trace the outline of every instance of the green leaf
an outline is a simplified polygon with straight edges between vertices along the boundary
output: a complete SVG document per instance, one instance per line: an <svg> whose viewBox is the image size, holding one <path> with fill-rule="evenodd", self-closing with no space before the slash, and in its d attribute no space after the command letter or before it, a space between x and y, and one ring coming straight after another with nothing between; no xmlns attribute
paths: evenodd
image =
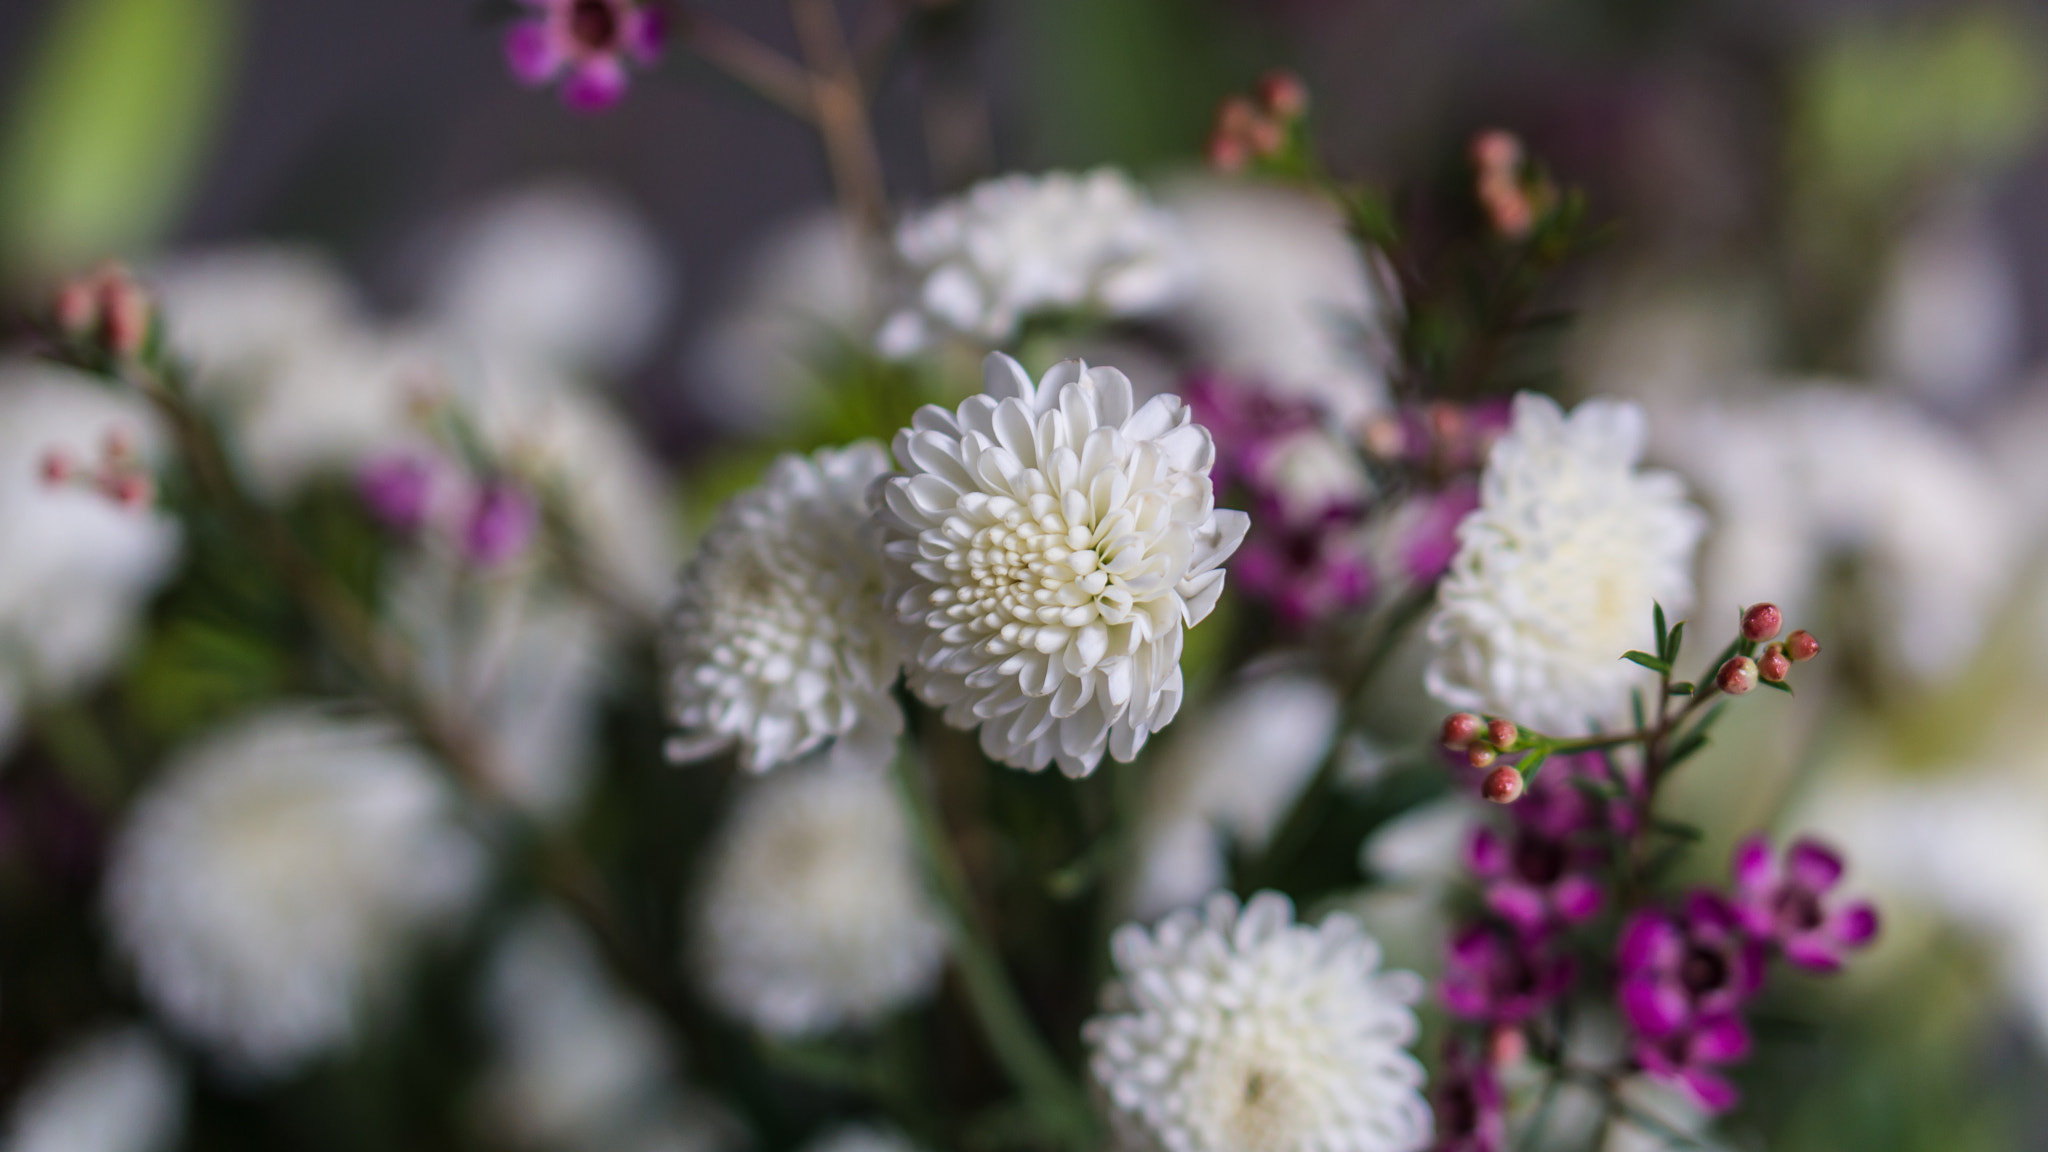
<svg viewBox="0 0 2048 1152"><path fill-rule="evenodd" d="M1534 783L1539 773L1551 755L1551 749L1546 747L1536 750L1525 757L1517 767L1524 779L1525 785Z"/></svg>
<svg viewBox="0 0 2048 1152"><path fill-rule="evenodd" d="M1668 643L1662 654L1668 663L1675 664L1679 657L1682 645L1685 626L1685 621L1681 621L1672 628L1668 638Z"/></svg>
<svg viewBox="0 0 2048 1152"><path fill-rule="evenodd" d="M1789 695L1793 694L1793 688L1788 682L1767 680L1759 679L1759 684L1764 687L1771 688L1785 693Z"/></svg>
<svg viewBox="0 0 2048 1152"><path fill-rule="evenodd" d="M1651 826L1652 830L1688 842L1695 842L1703 839L1704 833L1697 827L1683 822L1661 818L1652 821Z"/></svg>
<svg viewBox="0 0 2048 1152"><path fill-rule="evenodd" d="M1658 658L1668 660L1670 654L1667 645L1668 634L1665 614L1659 602L1653 601L1653 625Z"/></svg>
<svg viewBox="0 0 2048 1152"><path fill-rule="evenodd" d="M1694 684L1690 682L1679 682L1670 687L1670 696L1691 696L1695 690Z"/></svg>
<svg viewBox="0 0 2048 1152"><path fill-rule="evenodd" d="M1667 769L1675 768L1695 754L1707 745L1709 739L1703 730L1696 728L1680 741L1667 760Z"/></svg>
<svg viewBox="0 0 2048 1152"><path fill-rule="evenodd" d="M1671 670L1668 662L1656 656L1637 650L1632 650L1624 654L1622 658L1659 674L1666 674Z"/></svg>
<svg viewBox="0 0 2048 1152"><path fill-rule="evenodd" d="M1640 732L1647 728L1644 701L1640 688L1636 688L1631 691L1632 714L1636 731Z"/></svg>
<svg viewBox="0 0 2048 1152"><path fill-rule="evenodd" d="M239 0L69 0L58 5L13 97L0 148L0 259L13 271L34 274L66 269L103 255L136 255L155 243L177 216L199 167L230 80L240 13Z"/></svg>

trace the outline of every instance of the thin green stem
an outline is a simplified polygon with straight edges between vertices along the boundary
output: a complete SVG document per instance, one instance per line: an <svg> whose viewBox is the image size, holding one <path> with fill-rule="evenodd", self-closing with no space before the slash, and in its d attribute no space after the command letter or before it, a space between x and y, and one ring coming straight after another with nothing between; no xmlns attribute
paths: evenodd
<svg viewBox="0 0 2048 1152"><path fill-rule="evenodd" d="M1033 1026L1027 1011L1003 967L999 953L986 936L975 913L966 874L952 848L929 785L920 777L918 757L907 751L896 760L897 783L944 911L955 963L991 1051L1020 1090L1032 1112L1045 1129L1075 1148L1088 1147L1093 1141L1093 1118L1084 1096Z"/></svg>

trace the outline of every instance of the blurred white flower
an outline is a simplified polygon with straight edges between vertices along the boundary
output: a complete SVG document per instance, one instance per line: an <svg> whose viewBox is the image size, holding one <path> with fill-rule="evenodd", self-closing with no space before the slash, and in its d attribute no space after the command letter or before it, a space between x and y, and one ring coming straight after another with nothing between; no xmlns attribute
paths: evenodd
<svg viewBox="0 0 2048 1152"><path fill-rule="evenodd" d="M1765 398L1705 408L1666 423L1670 430L1659 437L1660 454L1686 472L1717 510L1717 530L1702 565L1709 602L1726 610L1767 598L1795 614L1813 607L1827 560L1840 553L1860 558L1874 601L1867 612L1892 666L1926 679L1954 672L1981 644L1992 616L2004 603L2025 551L2018 504L1979 448L1898 400L1838 387L1805 385Z"/></svg>
<svg viewBox="0 0 2048 1152"><path fill-rule="evenodd" d="M1104 989L1103 1012L1083 1027L1094 1075L1105 1090L1127 1144L1176 1152L1238 1152L1245 1149L1345 1149L1351 1152L1419 1152L1432 1138L1432 1117L1421 1092L1425 1072L1407 1049L1418 1033L1412 1006L1424 989L1413 973L1379 971L1379 948L1352 917L1332 914L1316 927L1295 923L1291 902L1277 893L1261 892L1242 908L1228 892L1212 896L1201 911L1177 911L1151 930L1129 923L1111 941L1119 977Z"/></svg>
<svg viewBox="0 0 2048 1152"><path fill-rule="evenodd" d="M1088 774L1106 752L1125 763L1177 713L1182 697L1182 632L1208 616L1223 590L1223 563L1242 541L1249 519L1241 512L1216 509L1209 473L1216 453L1210 436L1175 395L1159 395L1135 410L1130 381L1118 370L1064 360L1034 385L1017 361L996 352L985 364L985 390L952 412L926 405L896 438L893 454L905 474L890 478L876 494L894 612L910 634L905 645L909 685L957 728L981 727L981 747L993 759L1035 772L1055 760L1070 777Z"/></svg>
<svg viewBox="0 0 2048 1152"><path fill-rule="evenodd" d="M738 741L746 766L758 772L809 754L832 740L834 759L848 765L885 765L902 730L902 710L891 693L899 664L883 598L881 563L867 514L867 490L889 467L881 446L867 442L806 455L785 454L773 464L762 484L728 501L683 576L681 594L670 621L670 693L676 721L686 730L677 754L685 758Z"/></svg>
<svg viewBox="0 0 2048 1152"><path fill-rule="evenodd" d="M1216 369L1288 395L1315 401L1348 427L1387 404L1384 364L1388 314L1398 307L1346 228L1337 210L1325 200L1288 189L1242 181L1201 180L1184 183L1168 191L1165 201L1177 218L1194 267L1191 290L1172 315L1194 344L1198 360Z"/></svg>
<svg viewBox="0 0 2048 1152"><path fill-rule="evenodd" d="M54 452L78 468L97 468L111 439L143 463L159 457L162 437L153 413L139 398L54 366L0 362L0 557L0 725L0 746L7 744L25 704L39 694L68 691L107 670L122 652L144 600L173 570L181 538L176 521L153 509L128 508L83 483L50 484L44 479L44 461Z"/></svg>
<svg viewBox="0 0 2048 1152"><path fill-rule="evenodd" d="M197 374L195 382L209 398L244 394L267 386L267 378L312 348L321 346L363 323L357 295L340 270L316 249L257 244L191 253L171 259L151 271L147 279L159 298L167 344L192 364Z"/></svg>
<svg viewBox="0 0 2048 1152"><path fill-rule="evenodd" d="M513 191L470 211L431 276L428 311L445 327L485 348L510 355L531 357L555 367L616 372L643 359L669 310L674 284L660 239L628 204L592 185L560 180Z"/></svg>
<svg viewBox="0 0 2048 1152"><path fill-rule="evenodd" d="M69 1045L23 1087L17 1100L4 1146L7 1152L164 1152L177 1145L184 1122L184 1077L171 1054L145 1028L131 1027L96 1034Z"/></svg>
<svg viewBox="0 0 2048 1152"><path fill-rule="evenodd" d="M893 1131L862 1124L850 1124L828 1130L804 1145L803 1152L918 1152L917 1148L901 1135Z"/></svg>
<svg viewBox="0 0 2048 1152"><path fill-rule="evenodd" d="M297 709L264 713L220 732L177 757L139 800L112 851L105 894L113 935L136 969L143 991L160 1012L190 1038L214 1050L230 1070L253 1077L281 1075L357 1036L366 1001L400 968L410 938L461 913L482 879L484 861L479 845L455 823L455 799L422 754L396 741L386 725Z"/></svg>
<svg viewBox="0 0 2048 1152"><path fill-rule="evenodd" d="M1130 900L1130 914L1142 921L1193 903L1226 884L1226 847L1231 841L1253 852L1262 849L1298 794L1330 752L1336 736L1338 709L1335 691L1321 679L1298 673L1281 673L1237 686L1175 732L1154 770L1139 832L1138 867Z"/></svg>
<svg viewBox="0 0 2048 1152"><path fill-rule="evenodd" d="M836 209L801 216L778 227L751 255L716 317L708 320L684 364L696 403L720 423L754 432L770 431L798 416L816 383L820 359L831 351L835 339L857 347L869 337L879 311L885 273Z"/></svg>
<svg viewBox="0 0 2048 1152"><path fill-rule="evenodd" d="M1626 714L1630 687L1643 673L1619 657L1628 649L1652 649L1651 606L1660 601L1671 619L1681 618L1695 598L1690 566L1706 521L1674 474L1638 471L1646 433L1644 413L1634 403L1588 400L1568 416L1548 397L1524 392L1515 400L1513 429L1494 445L1481 484L1481 505L1458 526L1459 549L1442 583L1427 634L1437 649L1425 676L1430 693L1447 705L1496 713L1553 734L1576 735Z"/></svg>
<svg viewBox="0 0 2048 1152"><path fill-rule="evenodd" d="M1185 287L1188 272L1182 242L1171 215L1158 207L1123 173L1105 167L1083 174L1008 175L976 185L961 196L907 217L896 230L896 252L913 277L913 302L887 319L876 339L886 355L906 356L947 335L962 335L990 347L1007 345L1031 315L1059 311L1095 311L1114 317L1141 315L1166 307Z"/></svg>
<svg viewBox="0 0 2048 1152"><path fill-rule="evenodd" d="M729 1117L680 1085L669 1039L652 1012L614 988L587 938L559 912L541 909L518 920L498 946L485 973L481 1009L494 1046L475 1105L480 1125L516 1147L566 1152L707 1152L732 1145Z"/></svg>
<svg viewBox="0 0 2048 1152"><path fill-rule="evenodd" d="M697 915L694 947L699 968L713 997L727 1012L772 1035L802 1035L867 1023L933 992L946 954L940 912L927 891L908 826L889 774L811 764L793 766L748 785L711 852Z"/></svg>
<svg viewBox="0 0 2048 1152"><path fill-rule="evenodd" d="M1950 196L1904 233L1873 316L1871 340L1881 373L1930 402L1953 407L1966 406L2011 379L2019 360L2024 325L2018 287L2005 245L1980 198L1965 194Z"/></svg>

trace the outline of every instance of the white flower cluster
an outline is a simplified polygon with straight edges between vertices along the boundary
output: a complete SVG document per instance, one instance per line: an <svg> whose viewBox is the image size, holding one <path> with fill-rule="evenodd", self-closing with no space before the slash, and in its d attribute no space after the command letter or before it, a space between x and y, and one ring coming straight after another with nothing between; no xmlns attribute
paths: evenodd
<svg viewBox="0 0 2048 1152"><path fill-rule="evenodd" d="M909 686L957 727L980 726L983 751L1010 766L1039 771L1053 761L1073 777L1093 771L1105 752L1126 762L1177 713L1182 697L1182 631L1206 618L1223 591L1223 563L1241 542L1249 523L1244 513L1216 509L1209 473L1216 453L1210 435L1175 396L1161 395L1137 407L1129 379L1115 369L1062 361L1035 385L1015 360L996 352L986 362L984 394L968 398L953 412L927 405L897 437L893 450L903 472L877 491L891 604L907 635Z"/></svg>
<svg viewBox="0 0 2048 1152"><path fill-rule="evenodd" d="M156 457L161 437L152 413L137 399L65 370L26 363L0 364L0 555L7 558L0 566L0 747L8 744L23 706L40 693L68 690L105 671L121 652L142 602L171 571L181 542L176 522L156 510L127 508L81 481L54 485L44 480L43 463L52 452L84 467L99 459L110 441L122 442L142 462Z"/></svg>
<svg viewBox="0 0 2048 1152"><path fill-rule="evenodd" d="M1416 1038L1417 1022L1410 1006L1423 994L1422 982L1411 973L1379 971L1379 948L1352 917L1334 914L1315 927L1295 923L1292 905L1283 895L1263 891L1242 907L1228 892L1212 896L1201 910L1176 912L1150 931L1133 923L1118 930L1112 943L1119 978L1104 989L1104 1012L1084 1026L1094 1075L1106 1093L1127 1145L1173 1152L1318 1149L1334 1152L1416 1152L1430 1144L1433 1119L1420 1090L1425 1072L1406 1048Z"/></svg>
<svg viewBox="0 0 2048 1152"><path fill-rule="evenodd" d="M1082 174L1011 175L979 184L960 197L909 217L898 227L896 253L915 279L914 300L884 323L876 342L886 355L907 357L944 335L965 336L987 347L1006 345L1033 314L1089 310L1120 317L1154 312L1173 301L1184 289L1189 271L1174 221L1121 172L1105 168Z"/></svg>
<svg viewBox="0 0 2048 1152"><path fill-rule="evenodd" d="M179 756L135 805L111 856L105 895L114 938L134 964L144 992L166 1019L240 1075L279 1076L356 1036L365 1002L400 968L408 941L463 910L483 877L481 847L454 823L454 798L421 753L396 742L383 723L332 718L310 710L281 710L244 721Z"/></svg>
<svg viewBox="0 0 2048 1152"><path fill-rule="evenodd" d="M885 611L879 555L868 535L867 490L889 467L880 445L863 443L778 459L761 485L728 502L686 572L670 624L672 670L670 688L676 720L689 734L676 749L684 759L738 740L745 765L758 772L801 757L832 741L834 757L845 764L886 765L902 727L902 712L891 694L899 662Z"/></svg>
<svg viewBox="0 0 2048 1152"><path fill-rule="evenodd" d="M69 1044L21 1090L3 1144L9 1152L166 1152L177 1145L184 1121L184 1076L173 1056L155 1036L140 1026L98 1033Z"/></svg>
<svg viewBox="0 0 2048 1152"><path fill-rule="evenodd" d="M696 960L714 997L730 1013L774 1035L802 1035L872 1022L891 1010L927 996L936 985L945 953L945 934L938 908L929 894L899 800L887 774L811 764L778 772L749 785L711 853L696 923Z"/></svg>
<svg viewBox="0 0 2048 1152"><path fill-rule="evenodd" d="M1427 631L1437 650L1425 676L1430 693L1450 706L1497 713L1553 734L1575 735L1626 715L1629 687L1643 673L1619 657L1629 649L1650 649L1652 604L1659 602L1674 621L1690 607L1694 597L1691 564L1706 522L1674 474L1639 471L1646 433L1644 413L1636 404L1590 400L1567 416L1551 398L1526 392L1515 399L1512 429L1494 445L1482 480L1480 507L1459 524L1459 549L1438 591L1439 605Z"/></svg>

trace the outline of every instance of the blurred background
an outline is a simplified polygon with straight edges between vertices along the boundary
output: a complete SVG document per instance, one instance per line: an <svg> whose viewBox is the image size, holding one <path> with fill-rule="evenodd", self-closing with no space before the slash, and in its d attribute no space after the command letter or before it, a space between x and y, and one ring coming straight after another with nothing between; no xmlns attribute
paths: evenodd
<svg viewBox="0 0 2048 1152"><path fill-rule="evenodd" d="M1628 394L1650 408L1658 458L1683 472L1716 519L1700 578L1709 610L1771 597L1815 621L1845 666L1794 719L1749 723L1679 785L1717 861L1739 829L1791 814L1848 846L1854 880L1886 904L1887 935L1873 961L1839 986L1788 993L1780 1046L1747 1072L1746 1146L1798 1149L2048 1148L2048 737L2048 578L2048 42L2048 6L1937 0L957 0L916 4L882 71L873 117L888 190L898 205L924 204L998 173L1115 164L1159 184L1198 170L1217 102L1275 65L1299 69L1313 93L1315 136L1333 172L1377 185L1423 225L1469 195L1468 141L1482 128L1512 129L1560 182L1586 189L1601 241L1569 270L1560 298L1576 315L1549 380L1563 395ZM491 290L481 222L557 210L604 259L601 307L569 281L559 310L591 305L618 325L604 343L612 397L661 469L684 535L773 448L817 438L772 377L788 366L776 315L871 314L860 277L804 238L829 225L833 183L811 130L677 50L604 115L581 115L510 80L486 11L462 0L9 0L0 13L0 275L20 297L109 253L149 268L249 241L288 242L331 256L375 318L447 313ZM77 1026L133 998L54 940L86 936L101 837L42 762L54 737L19 745L0 785L0 848L14 869L67 875L54 890L14 877L0 954L0 1095L15 1099ZM330 1070L248 1105L228 1081L206 1087L188 1130L194 1148L492 1147L448 1105L479 1041L454 1026L394 1057ZM794 56L800 49L780 4L709 0L695 6ZM646 704L609 710L603 738L658 765L659 718ZM207 701L151 699L165 718L143 743L168 747L220 712ZM666 777L653 785L687 811L715 785ZM618 816L616 843L661 857L656 837ZM422 1020L457 1007L423 991ZM1838 1023L1812 1036L1813 1005Z"/></svg>

